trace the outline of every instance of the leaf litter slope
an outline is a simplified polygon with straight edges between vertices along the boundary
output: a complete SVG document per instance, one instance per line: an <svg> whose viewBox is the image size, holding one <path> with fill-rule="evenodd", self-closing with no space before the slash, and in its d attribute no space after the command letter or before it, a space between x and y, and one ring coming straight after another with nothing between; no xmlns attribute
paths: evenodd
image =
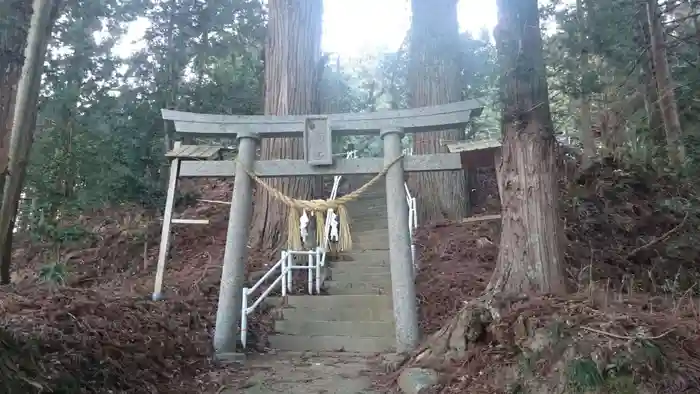
<svg viewBox="0 0 700 394"><path fill-rule="evenodd" d="M87 240L65 244L59 253L67 268L66 284L62 286L40 283L35 274L43 264L55 260L53 248L45 244L19 240L15 252L18 274L14 284L0 291L0 393L31 393L49 389L61 393L97 393L118 392L141 393L184 393L201 392L216 382L216 366L211 363L211 346L228 215L228 205L199 205L185 209L184 217L208 217L212 222L207 226L188 226L175 228L165 279L167 300L163 302L150 302L157 256L161 224L134 208L112 209L76 219L91 235ZM263 346L270 323L265 314L256 314L251 322L254 346ZM230 185L223 183L203 185L202 199L226 201L230 199ZM272 261L270 255L252 250L247 267L249 273L260 270Z"/></svg>
<svg viewBox="0 0 700 394"><path fill-rule="evenodd" d="M471 342L460 357L426 365L443 371L442 392L492 393L520 389L542 392L558 388L570 392L587 389L669 393L700 392L700 370L699 303L694 296L700 292L695 286L700 275L700 244L696 230L700 224L697 193L691 184L641 168L624 167L608 160L562 183L561 211L566 229L566 269L575 294L564 298L530 296L523 299L504 301L500 319L484 326L478 340ZM423 227L416 233L422 262L416 279L421 327L427 335L435 333L465 308L465 303L481 295L487 285L497 257L500 231L498 220L471 223L441 223ZM541 337L548 338L543 346Z"/></svg>

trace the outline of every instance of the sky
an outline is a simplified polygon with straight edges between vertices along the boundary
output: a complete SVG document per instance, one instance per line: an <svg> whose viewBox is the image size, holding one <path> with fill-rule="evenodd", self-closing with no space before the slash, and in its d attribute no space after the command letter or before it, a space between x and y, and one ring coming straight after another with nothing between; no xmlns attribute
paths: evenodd
<svg viewBox="0 0 700 394"><path fill-rule="evenodd" d="M322 44L324 50L347 56L360 56L363 52L388 51L395 51L400 46L410 25L410 0L324 0L324 30ZM477 34L484 28L492 31L496 24L496 0L460 0L458 4L458 18L461 30Z"/></svg>
<svg viewBox="0 0 700 394"><path fill-rule="evenodd" d="M343 57L359 57L363 54L394 51L400 46L410 25L410 0L324 0L324 27L322 45L324 51L335 53ZM496 24L497 15L496 0L460 0L458 4L458 17L461 30L477 34L484 28L492 31ZM147 27L147 21L141 20L134 23L125 37L119 44L115 51L122 56L126 56L142 48L143 43L138 43Z"/></svg>

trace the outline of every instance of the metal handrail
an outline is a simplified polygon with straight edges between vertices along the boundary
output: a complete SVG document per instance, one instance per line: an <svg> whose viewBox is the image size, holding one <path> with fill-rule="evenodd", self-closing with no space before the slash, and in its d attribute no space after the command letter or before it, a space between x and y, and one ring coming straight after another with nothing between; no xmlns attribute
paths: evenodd
<svg viewBox="0 0 700 394"><path fill-rule="evenodd" d="M414 276L417 271L417 267L416 250L414 239L414 230L418 227L417 214L417 202L416 198L412 196L408 187L407 183L404 183L404 186L408 208L409 224L409 234L411 245L410 244L411 251L411 255L414 271Z"/></svg>
<svg viewBox="0 0 700 394"><path fill-rule="evenodd" d="M318 262L325 258L325 254L321 248L317 248L312 251L282 251L281 257L274 266L250 288L246 287L243 288L241 311L241 324L240 337L243 347L246 347L248 322L248 315L254 311L274 289L281 285L282 297L286 297L288 293L292 291L292 270L307 270L308 274L308 290L309 294L320 293L321 266ZM261 287L264 282L279 270L279 274L273 282L264 290L250 306L248 304L252 294ZM294 265L294 256L307 255L307 265Z"/></svg>
<svg viewBox="0 0 700 394"><path fill-rule="evenodd" d="M414 230L418 227L417 210L417 202L416 198L411 195L410 191L406 182L404 182L404 186L406 198L407 203L409 212L409 234L411 242L411 254L414 271L414 276L417 272L417 268L416 249L414 239ZM412 155L413 151L411 147L403 149L403 155Z"/></svg>

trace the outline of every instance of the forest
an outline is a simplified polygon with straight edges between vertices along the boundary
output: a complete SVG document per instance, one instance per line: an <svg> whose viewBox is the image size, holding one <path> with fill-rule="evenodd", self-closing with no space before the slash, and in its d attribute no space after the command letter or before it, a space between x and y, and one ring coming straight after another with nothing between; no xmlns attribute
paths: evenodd
<svg viewBox="0 0 700 394"><path fill-rule="evenodd" d="M221 180L187 182L177 197L177 207L217 219L206 230L178 229L169 273L179 293L171 302L159 304L146 300L152 282L168 174L166 154L174 144L173 124L162 120L161 109L234 115L366 112L423 107L475 98L484 104L484 112L464 129L424 133L403 140L413 155L446 152L445 142L501 139L502 156L493 173L419 173L408 179L419 200L421 270L417 277L419 317L427 341L377 384L393 385L402 368L443 362L443 392L545 392L541 382L561 371L568 381L549 384L570 391L687 393L700 391L700 337L697 326L700 201L697 187L700 177L700 68L700 0L498 0L498 27L480 34L460 33L454 0L411 0L412 25L399 49L349 58L321 51L322 0L3 0L0 4L0 244L0 392L214 392L221 382L201 378L212 368L210 344L226 225L226 207L197 205L197 199L227 200L231 184ZM254 271L280 249L287 213L264 191L255 192L249 271ZM307 200L324 194L324 179L273 179L270 183L287 194ZM381 157L379 138L344 137L333 140L336 153L355 148L362 157ZM301 144L281 139L262 142L260 159L300 158ZM479 367L485 376L507 364L519 372L508 389L472 375ZM119 49L136 22L148 27L133 54ZM534 341L546 325L550 337L563 338L573 327L589 336L575 343L549 338L541 348ZM484 213L501 213L501 223L460 223L463 218ZM497 349L480 342L482 330L504 345ZM253 328L264 333L267 316L258 316ZM597 313L602 301L610 311ZM197 143L225 143L205 138ZM182 379L170 379L176 369Z"/></svg>

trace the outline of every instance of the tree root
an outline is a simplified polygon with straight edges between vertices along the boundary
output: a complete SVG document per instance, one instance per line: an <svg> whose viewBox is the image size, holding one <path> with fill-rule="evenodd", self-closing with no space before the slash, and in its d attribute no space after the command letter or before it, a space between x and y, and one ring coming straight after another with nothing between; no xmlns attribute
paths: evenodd
<svg viewBox="0 0 700 394"><path fill-rule="evenodd" d="M413 355L406 365L414 365L429 366L463 358L467 351L470 343L477 343L485 338L490 324L499 319L506 305L503 301L491 294L487 294L472 301L466 302L459 312L445 325L428 339Z"/></svg>

